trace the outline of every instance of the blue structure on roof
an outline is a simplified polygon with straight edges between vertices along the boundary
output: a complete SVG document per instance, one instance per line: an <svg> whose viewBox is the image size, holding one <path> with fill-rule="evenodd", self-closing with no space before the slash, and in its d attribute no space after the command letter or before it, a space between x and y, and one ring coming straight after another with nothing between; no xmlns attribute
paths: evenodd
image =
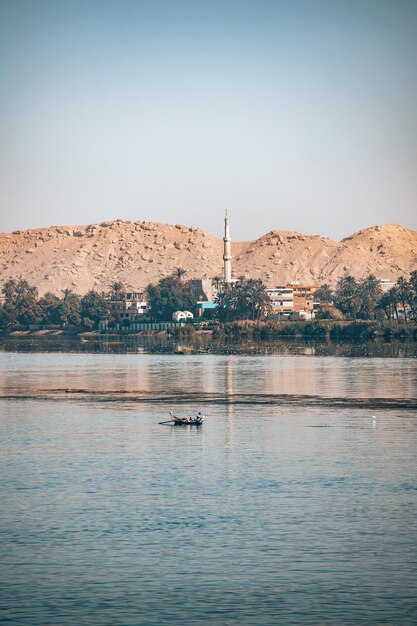
<svg viewBox="0 0 417 626"><path fill-rule="evenodd" d="M218 303L211 301L200 301L196 303L195 310L197 318L202 319L202 318L209 319L213 319L215 309L218 307Z"/></svg>

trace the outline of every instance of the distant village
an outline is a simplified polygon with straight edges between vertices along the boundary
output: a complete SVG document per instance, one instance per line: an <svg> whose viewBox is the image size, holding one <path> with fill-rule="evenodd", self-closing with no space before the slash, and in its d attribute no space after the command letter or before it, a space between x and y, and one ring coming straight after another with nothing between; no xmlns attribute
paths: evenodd
<svg viewBox="0 0 417 626"><path fill-rule="evenodd" d="M160 329L186 323L192 320L205 321L213 319L216 315L216 310L219 305L219 296L221 292L228 289L232 290L244 278L234 278L232 271L232 260L231 239L227 211L224 219L223 256L223 276L210 279L192 279L188 282L192 285L195 303L191 310L177 310L172 312L171 319L157 322L150 317L147 290L137 292L118 289L110 295L111 303L112 321L111 328L117 330L129 329L134 330ZM317 313L324 305L332 304L328 298L315 298L316 291L319 295L319 286L310 284L301 284L297 279L287 284L269 288L265 287L265 292L269 299L268 306L264 316L271 320L300 320L309 321L315 319ZM379 279L378 283L381 293L388 293L397 284L388 279ZM396 313L397 317L404 317L408 312L407 307L398 306ZM109 330L109 319L102 319L99 325L100 330ZM391 317L395 317L393 309ZM180 268L179 273L180 278L182 273Z"/></svg>
<svg viewBox="0 0 417 626"><path fill-rule="evenodd" d="M110 283L107 292L91 290L82 296L69 289L64 290L60 297L50 291L39 297L37 286L31 284L23 277L9 279L2 285L0 305L0 330L22 327L33 328L80 328L84 330L113 331L130 331L167 330L198 322L202 326L216 322L222 323L249 320L260 322L288 321L355 320L417 321L417 271L411 271L409 278L399 277L396 282L383 278L377 278L371 274L359 281L347 273L339 278L336 286L304 284L295 279L287 284L267 287L261 279L233 275L232 259L232 245L229 228L229 218L226 211L224 222L223 253L223 274L211 278L187 279L185 270L180 267L172 268L171 274L137 291L127 287L121 282Z"/></svg>

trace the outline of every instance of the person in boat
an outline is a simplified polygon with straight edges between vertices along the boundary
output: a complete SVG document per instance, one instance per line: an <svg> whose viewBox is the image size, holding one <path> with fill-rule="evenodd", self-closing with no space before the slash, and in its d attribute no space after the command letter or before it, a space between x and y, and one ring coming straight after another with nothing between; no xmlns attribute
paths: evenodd
<svg viewBox="0 0 417 626"><path fill-rule="evenodd" d="M193 424L197 422L199 423L203 421L205 419L204 418L203 414L199 411L195 416L195 417L190 416L188 417L179 417L175 415L170 410L170 417L173 422L181 422L185 424L190 423L188 424Z"/></svg>
<svg viewBox="0 0 417 626"><path fill-rule="evenodd" d="M198 414L196 417L189 416L188 418L185 418L182 420L186 423L194 424L196 421L200 421L199 420Z"/></svg>

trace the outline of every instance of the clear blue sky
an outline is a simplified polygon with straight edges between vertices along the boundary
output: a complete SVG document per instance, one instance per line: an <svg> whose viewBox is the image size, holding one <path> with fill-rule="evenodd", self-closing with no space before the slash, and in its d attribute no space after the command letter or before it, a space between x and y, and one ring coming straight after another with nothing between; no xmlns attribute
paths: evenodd
<svg viewBox="0 0 417 626"><path fill-rule="evenodd" d="M409 0L0 0L0 231L60 224L82 224L117 218L197 225L213 234L221 235L224 209L229 209L233 239L252 239L274 228L326 235L338 239L368 225L396 222L417 229L417 1Z"/></svg>

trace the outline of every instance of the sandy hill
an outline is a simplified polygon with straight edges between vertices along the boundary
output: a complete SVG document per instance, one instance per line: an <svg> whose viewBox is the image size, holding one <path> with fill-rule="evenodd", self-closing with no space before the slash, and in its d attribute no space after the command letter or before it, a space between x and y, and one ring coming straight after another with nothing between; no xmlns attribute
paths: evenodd
<svg viewBox="0 0 417 626"><path fill-rule="evenodd" d="M222 273L222 240L207 234L199 228L139 221L135 222L116 220L85 226L66 226L20 231L0 235L0 248L1 284L9 277L24 277L32 284L37 285L41 294L47 291L58 293L67 288L83 294L91 288L106 290L113 281L122 281L127 288L139 289L180 267L186 269L188 278L211 278ZM338 242L319 236L309 236L294 232L274 230L254 241L232 243L234 277L244 275L263 279L269 287L295 280L310 284L334 283L346 270L359 279L372 272L379 278L395 279L417 268L417 232L398 225L385 225L364 229Z"/></svg>

